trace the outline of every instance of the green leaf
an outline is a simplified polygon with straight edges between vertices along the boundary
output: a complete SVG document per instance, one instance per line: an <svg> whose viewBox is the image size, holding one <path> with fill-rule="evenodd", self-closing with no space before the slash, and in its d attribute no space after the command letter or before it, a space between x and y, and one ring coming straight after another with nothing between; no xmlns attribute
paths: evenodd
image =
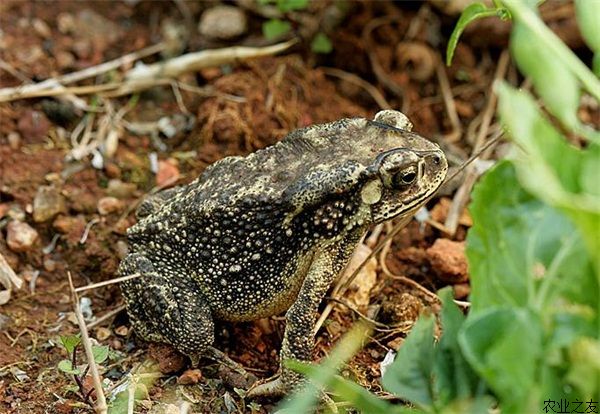
<svg viewBox="0 0 600 414"><path fill-rule="evenodd" d="M448 287L438 292L442 302L441 320L443 333L440 340L435 349L434 363L435 387L435 393L437 397L437 406L444 406L454 401L465 401L486 389L481 381L465 359L458 343L458 334L465 320L465 316L454 302L453 289Z"/></svg>
<svg viewBox="0 0 600 414"><path fill-rule="evenodd" d="M433 316L421 316L399 350L394 361L387 369L382 379L383 388L397 396L407 400L423 409L427 410L432 407L434 399L433 385L434 341L433 335L434 321Z"/></svg>
<svg viewBox="0 0 600 414"><path fill-rule="evenodd" d="M459 39L466 26L475 20L483 18L497 15L497 10L488 8L483 3L473 3L466 7L463 11L450 37L447 47L447 51L446 62L447 66L451 66L452 59Z"/></svg>
<svg viewBox="0 0 600 414"><path fill-rule="evenodd" d="M600 341L582 337L571 346L569 350L570 368L567 377L567 381L574 385L580 390L581 395L588 396L597 395L600 391Z"/></svg>
<svg viewBox="0 0 600 414"><path fill-rule="evenodd" d="M580 95L580 84L573 72L551 51L543 47L543 42L539 37L538 33L532 30L522 22L516 21L513 27L510 43L511 52L519 68L526 76L530 77L536 90L550 111L566 126L572 129L578 128L579 122L577 117Z"/></svg>
<svg viewBox="0 0 600 414"><path fill-rule="evenodd" d="M63 345L69 355L72 354L75 348L81 341L80 337L77 335L72 335L68 336L61 336L60 338Z"/></svg>
<svg viewBox="0 0 600 414"><path fill-rule="evenodd" d="M594 0L575 0L575 5L576 17L583 37L589 46L596 54L600 53L600 26L599 22L600 16L600 1Z"/></svg>
<svg viewBox="0 0 600 414"><path fill-rule="evenodd" d="M503 412L533 412L538 408L536 399L540 396L536 392L536 375L539 361L542 356L542 332L540 322L536 316L527 310L516 308L504 308L496 307L469 317L459 335L459 342L466 358L474 368L486 381L500 398Z"/></svg>
<svg viewBox="0 0 600 414"><path fill-rule="evenodd" d="M61 371L67 374L79 375L81 373L80 370L72 365L72 361L67 359L64 359L59 362L57 368Z"/></svg>
<svg viewBox="0 0 600 414"><path fill-rule="evenodd" d="M470 210L474 223L468 234L466 252L469 264L472 290L471 303L473 312L496 306L549 306L552 296L557 294L561 275L565 277L572 276L568 283L579 279L579 270L571 268L572 263L580 263L584 260L577 248L582 246L577 233L568 219L558 211L538 200L521 188L514 168L509 162L501 162L484 176L473 192ZM559 253L563 256L561 262L553 262ZM552 266L554 275L546 273ZM552 276L552 280L543 279Z"/></svg>
<svg viewBox="0 0 600 414"><path fill-rule="evenodd" d="M331 52L333 48L332 44L329 38L323 33L319 32L314 38L311 44L311 50L316 53L327 54Z"/></svg>
<svg viewBox="0 0 600 414"><path fill-rule="evenodd" d="M107 346L92 346L92 351L94 359L94 361L98 364L99 364L103 362L108 358L109 354L109 347Z"/></svg>
<svg viewBox="0 0 600 414"><path fill-rule="evenodd" d="M518 170L520 180L524 187L549 204L562 210L570 217L579 229L585 241L589 255L594 261L596 275L600 279L600 243L600 187L598 183L600 175L600 142L593 142L585 149L579 149L567 143L566 139L543 117L530 94L524 91L519 91L503 83L498 86L499 102L499 113L504 124L508 127L511 137L524 150L519 160L515 164Z"/></svg>
<svg viewBox="0 0 600 414"><path fill-rule="evenodd" d="M276 2L277 6L280 11L285 12L296 10L302 10L307 8L310 0L277 0Z"/></svg>
<svg viewBox="0 0 600 414"><path fill-rule="evenodd" d="M278 38L283 35L287 33L291 30L291 25L289 22L278 19L272 19L262 24L262 28L263 34L267 40L272 40Z"/></svg>

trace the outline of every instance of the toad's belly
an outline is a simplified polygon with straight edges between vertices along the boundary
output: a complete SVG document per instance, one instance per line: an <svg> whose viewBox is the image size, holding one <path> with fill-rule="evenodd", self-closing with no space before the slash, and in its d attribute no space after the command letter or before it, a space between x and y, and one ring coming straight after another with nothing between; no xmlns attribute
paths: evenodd
<svg viewBox="0 0 600 414"><path fill-rule="evenodd" d="M208 299L213 316L217 319L229 321L250 321L279 314L285 311L295 302L306 275L312 262L313 254L308 253L292 261L280 274L255 275L252 279L248 278L231 280L220 279L219 286L212 285L206 295Z"/></svg>

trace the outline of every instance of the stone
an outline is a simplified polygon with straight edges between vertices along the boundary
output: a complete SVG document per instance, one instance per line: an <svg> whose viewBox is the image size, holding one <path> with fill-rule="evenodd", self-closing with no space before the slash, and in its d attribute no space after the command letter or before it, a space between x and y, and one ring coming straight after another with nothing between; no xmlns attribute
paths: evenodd
<svg viewBox="0 0 600 414"><path fill-rule="evenodd" d="M98 212L102 215L106 215L117 212L121 211L124 207L124 203L120 200L114 197L105 197L101 198L98 202L97 208Z"/></svg>
<svg viewBox="0 0 600 414"><path fill-rule="evenodd" d="M219 5L207 9L201 16L198 28L200 33L205 36L214 39L221 39L225 40L235 38L245 33L247 29L247 19L245 13L240 9L236 7L225 5Z"/></svg>
<svg viewBox="0 0 600 414"><path fill-rule="evenodd" d="M40 223L51 219L62 212L66 212L65 200L56 186L40 186L38 189L33 202L33 215L34 221Z"/></svg>
<svg viewBox="0 0 600 414"><path fill-rule="evenodd" d="M468 267L465 252L465 243L442 238L438 238L431 247L426 250L432 269L441 281L454 284L467 282L468 278Z"/></svg>
<svg viewBox="0 0 600 414"><path fill-rule="evenodd" d="M38 234L36 230L24 222L13 220L7 225L7 235L6 239L8 247L15 252L24 252L30 250L38 238Z"/></svg>

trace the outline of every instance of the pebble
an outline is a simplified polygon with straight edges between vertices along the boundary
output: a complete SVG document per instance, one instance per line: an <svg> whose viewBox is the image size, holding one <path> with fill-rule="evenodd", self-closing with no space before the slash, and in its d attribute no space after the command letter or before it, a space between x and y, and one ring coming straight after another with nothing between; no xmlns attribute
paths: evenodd
<svg viewBox="0 0 600 414"><path fill-rule="evenodd" d="M202 372L198 369L187 369L182 375L178 377L177 382L178 384L183 385L191 385L196 384L200 381L202 377Z"/></svg>
<svg viewBox="0 0 600 414"><path fill-rule="evenodd" d="M114 178L114 179L109 180L107 188L107 194L110 196L122 199L131 197L138 187L133 183L128 183L124 182L119 179Z"/></svg>
<svg viewBox="0 0 600 414"><path fill-rule="evenodd" d="M468 278L468 267L465 252L465 243L442 238L436 240L434 244L426 250L427 255L433 270L441 281L454 284L467 282Z"/></svg>
<svg viewBox="0 0 600 414"><path fill-rule="evenodd" d="M38 234L36 230L24 222L13 220L7 226L7 235L6 239L8 247L15 252L23 252L28 250L31 248L38 238Z"/></svg>
<svg viewBox="0 0 600 414"><path fill-rule="evenodd" d="M175 160L168 159L170 160L162 160L158 161L158 169L156 175L156 185L160 187L167 186L174 184L178 178L180 174Z"/></svg>
<svg viewBox="0 0 600 414"><path fill-rule="evenodd" d="M99 341L103 341L107 339L111 336L111 331L108 329L103 327L99 327L96 331L96 339Z"/></svg>
<svg viewBox="0 0 600 414"><path fill-rule="evenodd" d="M10 148L14 150L18 150L20 146L21 142L21 136L15 131L11 131L10 133L9 131L7 138Z"/></svg>
<svg viewBox="0 0 600 414"><path fill-rule="evenodd" d="M55 54L55 58L58 68L61 69L67 69L72 68L76 60L74 55L71 53L67 51L59 51Z"/></svg>
<svg viewBox="0 0 600 414"><path fill-rule="evenodd" d="M62 212L66 212L66 207L64 198L56 187L52 186L40 186L38 189L33 202L33 217L35 222L44 222L52 218Z"/></svg>
<svg viewBox="0 0 600 414"><path fill-rule="evenodd" d="M105 163L105 172L108 177L112 179L118 179L121 175L121 170L119 166L113 162L109 161Z"/></svg>
<svg viewBox="0 0 600 414"><path fill-rule="evenodd" d="M46 271L51 272L55 271L57 266L57 265L56 261L48 257L45 257L43 261L43 266Z"/></svg>
<svg viewBox="0 0 600 414"><path fill-rule="evenodd" d="M198 29L201 34L207 37L215 39L231 39L239 36L245 33L247 29L247 19L245 13L237 7L222 5L208 8L201 16Z"/></svg>
<svg viewBox="0 0 600 414"><path fill-rule="evenodd" d="M117 327L115 330L116 335L121 336L127 336L129 330L127 326L122 325L122 326Z"/></svg>
<svg viewBox="0 0 600 414"><path fill-rule="evenodd" d="M52 34L52 33L50 28L46 22L38 18L35 18L32 22L32 26L35 32L41 37L45 39L51 38Z"/></svg>
<svg viewBox="0 0 600 414"><path fill-rule="evenodd" d="M118 240L116 244L116 249L117 257L122 260L126 257L129 251L128 246L126 242L122 240Z"/></svg>
<svg viewBox="0 0 600 414"><path fill-rule="evenodd" d="M6 215L14 220L20 221L24 221L25 219L25 212L22 207L18 204L16 203L12 203L14 204L11 204L7 212L6 211Z"/></svg>
<svg viewBox="0 0 600 414"><path fill-rule="evenodd" d="M34 142L38 142L43 141L46 137L51 124L43 112L32 110L27 110L19 119L17 126L17 128L22 137L27 141Z"/></svg>
<svg viewBox="0 0 600 414"><path fill-rule="evenodd" d="M54 221L52 225L55 230L61 233L66 234L77 228L81 229L82 231L85 226L85 223L81 217L65 216L58 216Z"/></svg>
<svg viewBox="0 0 600 414"><path fill-rule="evenodd" d="M124 207L124 205L122 201L114 197L105 197L101 198L98 202L97 207L98 212L102 215L106 215L117 212L121 211Z"/></svg>

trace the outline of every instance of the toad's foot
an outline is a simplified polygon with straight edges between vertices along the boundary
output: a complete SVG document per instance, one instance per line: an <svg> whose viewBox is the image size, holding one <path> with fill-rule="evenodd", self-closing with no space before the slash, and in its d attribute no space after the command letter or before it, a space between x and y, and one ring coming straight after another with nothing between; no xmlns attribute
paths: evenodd
<svg viewBox="0 0 600 414"><path fill-rule="evenodd" d="M246 397L252 399L260 397L277 398L282 397L288 390L280 376L263 383L256 383L246 392Z"/></svg>

